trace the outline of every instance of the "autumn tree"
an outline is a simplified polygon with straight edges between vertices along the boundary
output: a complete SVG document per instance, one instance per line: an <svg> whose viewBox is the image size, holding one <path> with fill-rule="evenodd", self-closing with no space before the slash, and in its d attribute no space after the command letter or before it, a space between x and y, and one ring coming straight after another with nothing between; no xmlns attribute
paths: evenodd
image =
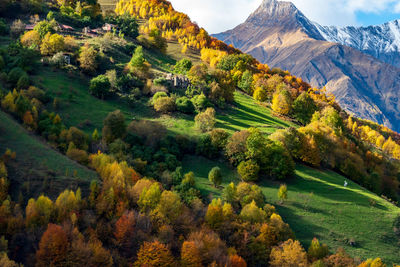
<svg viewBox="0 0 400 267"><path fill-rule="evenodd" d="M33 30L26 32L21 38L21 44L26 47L33 47L38 48L40 44L41 41L40 36L38 32L34 30Z"/></svg>
<svg viewBox="0 0 400 267"><path fill-rule="evenodd" d="M29 227L33 227L31 228L38 226L46 225L49 223L54 211L54 205L53 203L48 197L44 196L40 196L37 200L33 199L33 198L29 200L27 205L26 208L26 226Z"/></svg>
<svg viewBox="0 0 400 267"><path fill-rule="evenodd" d="M340 266L353 267L357 266L355 262L346 252L343 248L338 248L335 254L329 256L324 259L324 264L327 266Z"/></svg>
<svg viewBox="0 0 400 267"><path fill-rule="evenodd" d="M115 227L114 236L118 245L122 248L124 252L129 253L129 252L132 247L134 238L133 239L134 234L136 219L135 221L135 216L133 212L127 212L121 216L117 221L115 224Z"/></svg>
<svg viewBox="0 0 400 267"><path fill-rule="evenodd" d="M282 115L287 115L291 112L292 106L292 100L290 94L287 90L281 90L274 93L272 103L272 109L273 111Z"/></svg>
<svg viewBox="0 0 400 267"><path fill-rule="evenodd" d="M174 224L181 212L183 207L180 197L176 192L168 191L167 190L162 192L159 202L154 212L161 220L166 222L167 223Z"/></svg>
<svg viewBox="0 0 400 267"><path fill-rule="evenodd" d="M191 241L186 241L182 243L181 254L181 266L186 267L202 267L201 255L195 243Z"/></svg>
<svg viewBox="0 0 400 267"><path fill-rule="evenodd" d="M283 201L287 199L288 196L287 195L288 193L287 188L288 187L284 184L280 186L278 192L278 197L280 200L282 204L283 202Z"/></svg>
<svg viewBox="0 0 400 267"><path fill-rule="evenodd" d="M279 246L272 249L270 256L270 265L273 267L289 267L296 266L303 267L308 266L307 255L298 240L294 241L291 238L283 243Z"/></svg>
<svg viewBox="0 0 400 267"><path fill-rule="evenodd" d="M266 90L260 87L257 87L254 92L253 94L253 98L256 100L260 102L263 102L267 100L268 98L268 94Z"/></svg>
<svg viewBox="0 0 400 267"><path fill-rule="evenodd" d="M246 161L244 161L239 164L237 168L238 173L243 181L247 182L256 181L258 180L258 176L260 169L260 168L256 161L250 160Z"/></svg>
<svg viewBox="0 0 400 267"><path fill-rule="evenodd" d="M55 34L47 33L44 37L41 43L40 47L40 51L42 55L53 55L63 50L64 48L64 37L58 34Z"/></svg>
<svg viewBox="0 0 400 267"><path fill-rule="evenodd" d="M91 46L87 43L84 43L86 44L82 46L80 50L78 61L80 62L80 66L83 71L89 73L93 73L97 68L97 51Z"/></svg>
<svg viewBox="0 0 400 267"><path fill-rule="evenodd" d="M239 132L235 132L229 139L225 148L225 151L226 155L231 163L235 166L236 166L240 163L246 160L247 142L247 138L248 138L250 134L247 130L243 130Z"/></svg>
<svg viewBox="0 0 400 267"><path fill-rule="evenodd" d="M266 220L267 219L267 215L265 211L257 206L256 202L254 200L249 204L245 205L242 209L240 216L243 220L253 223L260 223Z"/></svg>
<svg viewBox="0 0 400 267"><path fill-rule="evenodd" d="M141 193L138 202L138 204L142 212L148 212L154 209L155 209L159 202L161 197L161 190L159 184L155 183L154 183L148 188L144 188Z"/></svg>
<svg viewBox="0 0 400 267"><path fill-rule="evenodd" d="M208 108L203 112L199 113L195 118L195 123L196 127L202 131L202 132L206 132L211 130L213 129L216 122L215 114L215 110L212 108Z"/></svg>
<svg viewBox="0 0 400 267"><path fill-rule="evenodd" d="M215 167L211 169L208 175L208 178L211 183L216 187L220 185L222 181L222 176L221 171L219 167Z"/></svg>
<svg viewBox="0 0 400 267"><path fill-rule="evenodd" d="M54 224L49 224L47 229L44 233L39 243L39 248L36 254L36 267L47 266L63 266L66 259L69 242L66 234L62 227Z"/></svg>
<svg viewBox="0 0 400 267"><path fill-rule="evenodd" d="M241 257L237 255L230 255L228 259L227 267L247 267L247 264L245 260Z"/></svg>
<svg viewBox="0 0 400 267"><path fill-rule="evenodd" d="M317 238L313 238L313 239L311 242L311 244L308 250L308 256L311 261L313 261L324 258L325 256L329 254L329 250L326 244L324 244L321 246Z"/></svg>
<svg viewBox="0 0 400 267"><path fill-rule="evenodd" d="M375 259L368 259L367 261L363 262L359 265L357 266L360 267L386 267L387 265L382 262L381 258L377 258Z"/></svg>
<svg viewBox="0 0 400 267"><path fill-rule="evenodd" d="M160 97L156 99L153 103L154 109L158 112L166 113L175 111L176 109L175 99L171 97L166 96L164 97Z"/></svg>
<svg viewBox="0 0 400 267"><path fill-rule="evenodd" d="M221 199L213 199L211 203L208 206L207 211L205 217L205 219L207 223L212 229L217 230L221 227L224 220L223 209L223 207Z"/></svg>
<svg viewBox="0 0 400 267"><path fill-rule="evenodd" d="M254 184L250 184L245 182L240 182L237 186L236 195L237 199L243 208L246 204L250 204L253 200L258 205L256 206L262 207L264 204L265 198L259 186Z"/></svg>
<svg viewBox="0 0 400 267"><path fill-rule="evenodd" d="M134 264L134 266L139 267L147 266L160 267L170 267L174 266L174 260L168 248L163 244L157 241L152 242L144 242L139 251L137 255L137 259Z"/></svg>
<svg viewBox="0 0 400 267"><path fill-rule="evenodd" d="M227 252L226 244L220 238L216 233L210 230L202 229L197 231L193 232L189 235L188 241L195 243L198 249L202 259L203 266L208 266L214 261L222 264L223 261Z"/></svg>
<svg viewBox="0 0 400 267"><path fill-rule="evenodd" d="M103 125L102 133L103 139L106 143L110 143L116 139L124 137L124 136L126 132L126 127L124 114L119 110L117 110L113 112L110 112L104 120Z"/></svg>

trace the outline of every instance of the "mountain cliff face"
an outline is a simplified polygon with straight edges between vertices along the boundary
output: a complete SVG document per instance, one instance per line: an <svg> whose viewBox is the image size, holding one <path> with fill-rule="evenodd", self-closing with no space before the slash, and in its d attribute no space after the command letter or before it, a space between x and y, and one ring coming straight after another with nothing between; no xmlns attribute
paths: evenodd
<svg viewBox="0 0 400 267"><path fill-rule="evenodd" d="M330 26L322 26L315 23L315 25L319 32L325 40L332 42L338 43L355 48L361 51L371 55L381 60L382 61L400 68L400 20L396 20L381 25L365 27L352 27L352 26L341 28Z"/></svg>
<svg viewBox="0 0 400 267"><path fill-rule="evenodd" d="M338 102L348 111L360 117L381 123L397 131L400 131L400 106L398 102L400 98L400 69L375 58L372 51L377 51L376 47L383 48L371 42L371 53L363 53L350 44L343 45L340 41L333 39L344 35L336 33L333 27L323 27L313 23L309 20L290 2L281 2L274 0L264 0L260 7L243 23L229 31L214 36L252 55L262 62L268 64L272 67L277 67L285 69L309 82L314 86L321 87L326 86L327 90L335 95ZM394 48L393 53L398 53ZM393 47L397 47L393 41Z"/></svg>

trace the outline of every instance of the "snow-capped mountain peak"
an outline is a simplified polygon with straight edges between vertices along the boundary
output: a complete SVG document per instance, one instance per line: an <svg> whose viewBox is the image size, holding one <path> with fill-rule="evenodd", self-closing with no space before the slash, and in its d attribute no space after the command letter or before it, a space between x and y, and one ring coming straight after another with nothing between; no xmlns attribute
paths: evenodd
<svg viewBox="0 0 400 267"><path fill-rule="evenodd" d="M317 23L314 24L323 38L328 41L338 43L352 47L367 53L390 64L400 67L400 62L397 61L400 57L400 19L379 25L364 27L358 27L350 26L346 27L322 26Z"/></svg>

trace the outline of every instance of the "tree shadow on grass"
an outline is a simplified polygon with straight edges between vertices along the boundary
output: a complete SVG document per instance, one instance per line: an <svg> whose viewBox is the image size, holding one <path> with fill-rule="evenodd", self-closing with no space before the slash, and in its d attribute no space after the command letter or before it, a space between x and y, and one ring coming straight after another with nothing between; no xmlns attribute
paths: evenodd
<svg viewBox="0 0 400 267"><path fill-rule="evenodd" d="M288 223L298 239L302 240L304 247L308 247L312 239L316 236L315 232L328 232L329 230L318 225L310 222L306 220L301 216L297 215L293 209L287 206L277 205L276 208L278 212L282 217L285 222Z"/></svg>

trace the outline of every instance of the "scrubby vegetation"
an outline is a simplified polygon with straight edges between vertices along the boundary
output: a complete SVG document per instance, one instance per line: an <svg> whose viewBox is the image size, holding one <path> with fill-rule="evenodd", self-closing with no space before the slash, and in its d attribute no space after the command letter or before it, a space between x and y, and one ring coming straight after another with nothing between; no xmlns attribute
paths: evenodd
<svg viewBox="0 0 400 267"><path fill-rule="evenodd" d="M278 213L279 207L290 218L283 208L292 194L290 184L298 179L295 163L333 170L396 204L399 194L400 135L386 128L350 116L335 103L334 97L309 85L291 74L259 63L253 58L211 37L185 15L174 10L169 2L162 0L120 0L113 15L102 16L98 2L28 2L15 13L17 3L6 1L0 9L0 15L8 18L0 26L0 34L10 34L9 44L0 50L0 71L1 107L26 129L56 150L58 160L79 166L73 176L78 180L96 172L99 179L70 188L61 188L55 196L48 196L44 185L42 194L34 195L26 187L10 182L8 169L13 170L19 155L0 146L5 152L0 161L0 262L13 266L19 263L29 266L309 266L383 266L381 259L353 258L340 248L335 252L314 238L307 251L296 238L296 234ZM192 172L204 167L198 166L186 171L184 161L187 155L206 158L214 163L205 173L206 185ZM279 190L272 195L280 201L272 202L265 184L280 184ZM169 45L180 46L180 58L171 56ZM398 219L390 225L395 230L388 236L396 238L399 227ZM392 210L391 216L399 209L375 196ZM215 197L208 198L208 192L216 192ZM399 240L389 240L395 247ZM27 22L26 14L32 15Z"/></svg>

